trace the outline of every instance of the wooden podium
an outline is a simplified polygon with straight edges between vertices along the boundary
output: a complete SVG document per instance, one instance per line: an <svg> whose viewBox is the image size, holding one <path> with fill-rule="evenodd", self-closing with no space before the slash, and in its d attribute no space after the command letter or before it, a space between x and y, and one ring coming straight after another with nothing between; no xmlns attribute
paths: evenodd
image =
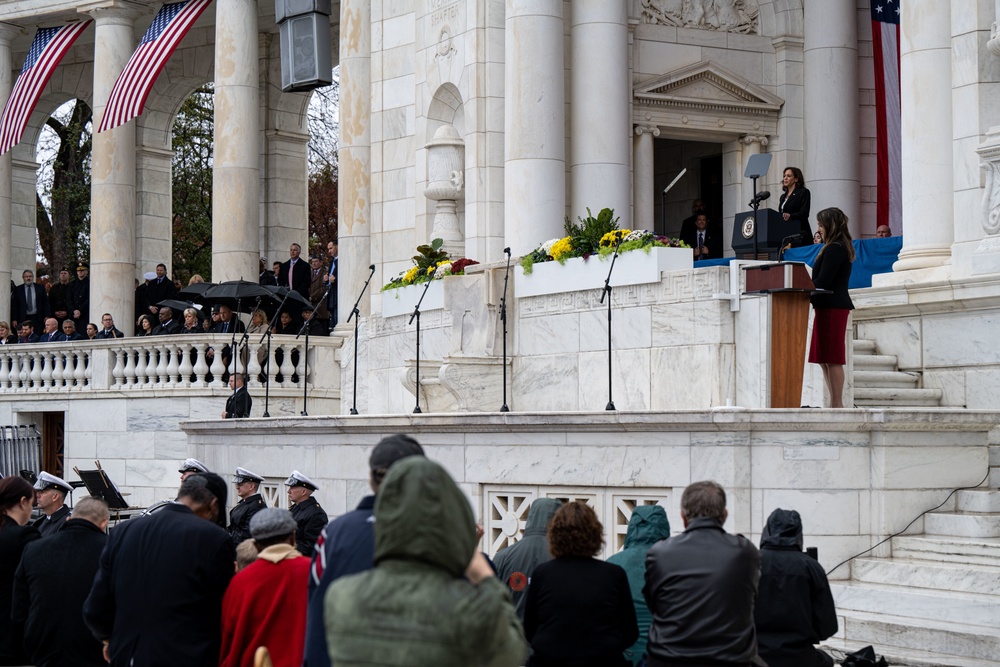
<svg viewBox="0 0 1000 667"><path fill-rule="evenodd" d="M765 294L768 300L768 317L767 336L769 345L768 394L771 408L800 408L805 359L810 297L815 287L803 263L793 262L776 263L744 267L746 294Z"/></svg>

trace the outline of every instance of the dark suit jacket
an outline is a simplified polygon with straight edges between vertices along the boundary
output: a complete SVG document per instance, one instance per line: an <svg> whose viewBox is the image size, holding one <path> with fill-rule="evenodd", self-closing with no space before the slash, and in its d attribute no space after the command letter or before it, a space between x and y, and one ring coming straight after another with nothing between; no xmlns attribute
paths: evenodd
<svg viewBox="0 0 1000 667"><path fill-rule="evenodd" d="M47 539L27 546L14 580L12 616L15 622L24 623L24 648L34 664L55 667L104 667L101 642L96 640L83 621L82 608L98 568L100 556L108 537L89 520L75 519L66 523L64 528Z"/></svg>
<svg viewBox="0 0 1000 667"><path fill-rule="evenodd" d="M722 257L722 246L710 229L705 229L705 235L704 246L709 250L708 254L696 257L697 260L708 259L716 259ZM692 249L696 248L698 231L696 227L687 238L683 237L680 239L688 244Z"/></svg>
<svg viewBox="0 0 1000 667"><path fill-rule="evenodd" d="M338 315L338 290L339 284L337 278L339 265L339 257L332 259L332 265L330 270L330 274L334 280L327 297L327 308L329 312L331 321L331 326L336 325L339 320Z"/></svg>
<svg viewBox="0 0 1000 667"><path fill-rule="evenodd" d="M237 333L243 333L245 330L245 326L242 321L237 318L234 313L227 329L226 323L221 320L212 326L209 331L211 333L233 333L234 331Z"/></svg>
<svg viewBox="0 0 1000 667"><path fill-rule="evenodd" d="M0 518L0 578L0 634L0 664L27 664L22 647L23 632L21 623L11 621L12 597L13 580L24 550L28 543L40 539L39 531L31 525L19 526L11 519L4 516Z"/></svg>
<svg viewBox="0 0 1000 667"><path fill-rule="evenodd" d="M39 342L40 338L39 338L38 334L33 333L25 340L23 340L19 337L17 341L19 343L35 343Z"/></svg>
<svg viewBox="0 0 1000 667"><path fill-rule="evenodd" d="M78 330L85 329L86 325L89 321L90 295L90 280L89 277L83 280L75 280L69 284L68 295L68 317L74 319ZM80 310L80 316L75 318L73 316L73 310Z"/></svg>
<svg viewBox="0 0 1000 667"><path fill-rule="evenodd" d="M291 264L291 260L282 263L279 278L281 285L289 287L307 299L309 299L309 291L311 272L309 262L299 258L294 266L293 273L293 282L290 286L288 282L289 271Z"/></svg>
<svg viewBox="0 0 1000 667"><path fill-rule="evenodd" d="M39 336L39 342L66 342L66 336L60 331L56 331L50 334L44 333Z"/></svg>
<svg viewBox="0 0 1000 667"><path fill-rule="evenodd" d="M173 298L176 294L177 290L175 285L169 277L165 277L159 282L155 279L149 282L144 292L145 302L143 312L149 313L149 306L153 306L164 300Z"/></svg>
<svg viewBox="0 0 1000 667"><path fill-rule="evenodd" d="M249 417L252 406L252 399L244 385L238 389L235 393L230 395L226 403L226 418L244 418Z"/></svg>
<svg viewBox="0 0 1000 667"><path fill-rule="evenodd" d="M198 517L184 504L170 503L154 514L118 525L111 531L108 543L101 556L99 568L83 608L84 619L95 637L110 640L111 667L132 665L150 667L214 667L218 666L221 641L221 603L226 588L234 573L235 549L226 532L216 524Z"/></svg>
<svg viewBox="0 0 1000 667"><path fill-rule="evenodd" d="M124 334L116 328L111 329L113 330L107 331L103 328L98 331L95 337L97 339L110 339L123 338Z"/></svg>
<svg viewBox="0 0 1000 667"><path fill-rule="evenodd" d="M11 306L11 320L19 324L29 318L37 326L43 324L44 318L51 316L49 302L44 287L36 283L32 283L32 288L35 293L36 315L28 316L25 288L23 284L18 286L12 291Z"/></svg>
<svg viewBox="0 0 1000 667"><path fill-rule="evenodd" d="M798 222L800 226L800 233L804 235L805 240L803 245L808 245L812 243L812 232L809 222L809 218L811 202L811 196L808 189L797 186L790 196L785 193L782 194L779 200L779 212L783 214L788 212L790 219Z"/></svg>
<svg viewBox="0 0 1000 667"><path fill-rule="evenodd" d="M170 335L179 333L181 329L181 323L175 319L171 319L166 323L161 323L155 326L151 331L151 335Z"/></svg>

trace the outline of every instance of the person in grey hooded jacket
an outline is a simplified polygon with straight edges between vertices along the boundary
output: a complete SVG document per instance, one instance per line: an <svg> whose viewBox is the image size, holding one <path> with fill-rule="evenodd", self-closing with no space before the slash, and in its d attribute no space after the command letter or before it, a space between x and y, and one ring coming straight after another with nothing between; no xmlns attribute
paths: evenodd
<svg viewBox="0 0 1000 667"><path fill-rule="evenodd" d="M561 501L551 498L538 498L530 506L523 536L518 542L499 551L494 558L494 565L498 580L506 584L513 600L518 617L523 621L527 589L535 568L539 564L551 559L546 531L549 523L556 512L562 505Z"/></svg>
<svg viewBox="0 0 1000 667"><path fill-rule="evenodd" d="M623 550L608 558L607 562L618 565L624 569L627 575L632 598L636 613L639 636L636 642L625 652L625 656L637 667L640 663L645 652L649 627L652 617L642 592L645 581L645 563L647 551L656 543L670 536L670 525L662 506L638 506L634 509L630 518L624 544Z"/></svg>
<svg viewBox="0 0 1000 667"><path fill-rule="evenodd" d="M836 609L827 577L821 565L802 550L803 540L802 522L798 511L779 509L773 511L768 519L760 540L762 563L760 580L754 614L757 633L759 655L771 667L830 667L835 663L829 655L816 649L814 645L832 636L838 629Z"/></svg>

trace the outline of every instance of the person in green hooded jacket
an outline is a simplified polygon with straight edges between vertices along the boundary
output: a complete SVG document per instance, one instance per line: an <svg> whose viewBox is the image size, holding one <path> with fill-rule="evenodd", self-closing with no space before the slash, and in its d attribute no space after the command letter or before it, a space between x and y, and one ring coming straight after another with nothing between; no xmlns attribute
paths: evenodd
<svg viewBox="0 0 1000 667"><path fill-rule="evenodd" d="M375 569L336 580L325 595L325 616L329 655L335 667L519 667L528 650L520 623L504 586L498 581L485 557L477 548L476 523L468 500L441 465L421 457L410 457L393 464L380 487L375 506Z"/></svg>
<svg viewBox="0 0 1000 667"><path fill-rule="evenodd" d="M662 506L637 506L632 512L627 531L623 550L608 558L607 562L621 566L626 572L636 613L639 635L638 640L625 652L625 656L636 666L642 661L645 652L649 627L652 617L642 592L645 581L645 565L646 553L653 544L670 536L670 525Z"/></svg>
<svg viewBox="0 0 1000 667"><path fill-rule="evenodd" d="M499 580L507 585L519 618L523 621L527 589L536 566L551 559L547 535L547 527L552 518L563 503L559 499L549 498L540 498L533 501L529 509L525 528L522 538L514 544L499 551L494 558L494 564Z"/></svg>

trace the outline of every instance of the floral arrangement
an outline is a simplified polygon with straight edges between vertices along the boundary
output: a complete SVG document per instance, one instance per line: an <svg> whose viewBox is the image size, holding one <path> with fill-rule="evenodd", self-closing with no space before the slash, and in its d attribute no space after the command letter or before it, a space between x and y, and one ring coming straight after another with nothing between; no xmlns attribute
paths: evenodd
<svg viewBox="0 0 1000 667"><path fill-rule="evenodd" d="M381 291L417 284L421 284L451 275L464 275L464 271L467 266L478 264L475 260L464 258L452 260L446 251L442 250L443 240L437 237L429 244L425 244L417 247L417 254L412 257L415 266L402 272L382 287Z"/></svg>
<svg viewBox="0 0 1000 667"><path fill-rule="evenodd" d="M580 224L573 223L567 218L565 225L566 237L547 241L521 259L521 265L525 274L530 274L534 264L551 261L562 263L573 257L581 257L585 260L595 253L604 258L613 253L620 240L619 254L639 249L647 252L654 247L664 247L687 248L686 244L675 238L656 235L649 231L620 229L612 209L604 208L595 218L588 207L588 218L578 218Z"/></svg>

